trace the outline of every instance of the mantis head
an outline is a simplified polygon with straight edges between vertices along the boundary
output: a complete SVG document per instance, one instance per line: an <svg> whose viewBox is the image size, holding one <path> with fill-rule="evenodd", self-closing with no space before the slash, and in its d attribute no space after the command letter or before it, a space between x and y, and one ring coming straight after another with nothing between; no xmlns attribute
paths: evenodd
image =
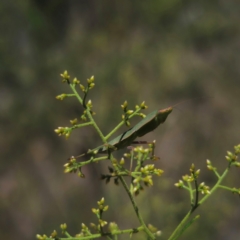
<svg viewBox="0 0 240 240"><path fill-rule="evenodd" d="M159 124L164 123L168 116L172 111L174 109L171 107L169 107L158 111L158 113L156 117L157 117L157 120Z"/></svg>

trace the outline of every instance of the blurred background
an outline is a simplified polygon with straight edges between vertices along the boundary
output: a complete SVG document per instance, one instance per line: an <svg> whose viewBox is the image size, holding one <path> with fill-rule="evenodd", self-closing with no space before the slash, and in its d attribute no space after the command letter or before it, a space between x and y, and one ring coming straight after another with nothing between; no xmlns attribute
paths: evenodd
<svg viewBox="0 0 240 240"><path fill-rule="evenodd" d="M69 156L84 153L87 149L97 147L101 142L96 132L91 127L75 130L67 141L64 137L59 137L53 132L57 127L70 125L69 120L81 115L82 109L75 98L68 98L63 101L57 101L54 96L64 93L71 93L68 85L61 83L60 73L67 69L71 77L77 77L83 83L94 74L96 86L90 93L96 115L96 120L104 133L108 133L120 120L122 112L120 106L127 99L131 108L145 100L149 107L145 113L171 106L185 100L191 99L177 106L163 125L142 139L151 141L156 138L157 144L156 154L162 159L155 164L165 172L163 176L155 179L154 187L145 189L136 199L144 219L163 231L162 239L166 239L184 216L190 207L188 193L173 186L186 173L193 162L201 171L200 180L212 187L217 178L206 167L206 159L210 159L221 173L227 165L225 157L227 149L232 151L234 145L239 144L240 118L239 104L240 100L240 27L240 6L238 0L187 1L166 0L138 1L99 1L53 0L11 1L1 0L0 5L1 20L0 25L0 97L1 126L0 130L1 160L0 189L0 239L35 239L36 234L49 234L62 223L68 223L70 233L74 234L80 231L82 222L88 225L96 220L91 210L103 196L110 207L104 218L109 222L116 221L122 229L140 226L122 186L116 187L112 182L107 185L98 179L101 173L107 173L107 165L99 164L86 166L83 171L87 178L79 179L76 174L63 174L63 166ZM239 197L223 190L218 190L207 202L195 212L202 216L185 234L181 239L222 239L234 240L239 238L240 204ZM224 183L232 187L239 187L239 169L233 168ZM139 234L132 239L146 239ZM123 235L120 239L129 238Z"/></svg>

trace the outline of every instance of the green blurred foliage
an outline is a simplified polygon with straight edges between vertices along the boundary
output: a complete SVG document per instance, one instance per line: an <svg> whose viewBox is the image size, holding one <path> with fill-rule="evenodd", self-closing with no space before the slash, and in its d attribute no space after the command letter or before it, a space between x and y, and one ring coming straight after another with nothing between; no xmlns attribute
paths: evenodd
<svg viewBox="0 0 240 240"><path fill-rule="evenodd" d="M158 165L165 170L165 174L155 182L155 186L138 197L137 201L146 220L162 230L165 238L170 234L189 208L189 198L187 194L174 188L173 184L187 172L192 162L202 170L201 180L211 186L216 179L206 168L205 160L209 158L220 169L224 169L227 163L224 159L225 151L239 143L240 120L239 102L240 73L239 69L240 55L239 3L235 0L193 1L160 0L144 1L87 1L39 0L10 2L5 0L0 2L1 19L0 24L0 94L1 126L0 130L1 156L1 172L0 237L6 239L33 239L36 233L49 234L65 221L73 232L77 232L82 222L87 224L96 220L90 210L103 195L110 208L107 217L109 221L116 221L121 228L134 227L138 225L126 195L121 187L116 188L112 183L106 185L98 180L100 173L107 171L107 166L99 164L87 167L83 170L87 178L83 180L74 175L64 175L62 166L70 155L75 155L101 144L92 128L86 128L74 132L68 141L55 135L53 130L59 126L67 125L69 120L81 115L82 109L74 99L68 99L62 102L56 101L54 97L63 92L70 92L66 85L61 84L59 74L67 69L72 77L76 76L82 81L95 74L96 84L91 96L97 121L105 133L109 132L118 122L121 116L120 104L127 100L133 107L145 99L150 111L166 107L187 99L192 99L177 106L164 125L144 138L144 140L157 140L157 153L161 158ZM239 234L238 222L239 218L238 199L227 192L219 191L203 206L196 211L202 215L182 239L236 239ZM238 187L239 171L231 171L227 184Z"/></svg>

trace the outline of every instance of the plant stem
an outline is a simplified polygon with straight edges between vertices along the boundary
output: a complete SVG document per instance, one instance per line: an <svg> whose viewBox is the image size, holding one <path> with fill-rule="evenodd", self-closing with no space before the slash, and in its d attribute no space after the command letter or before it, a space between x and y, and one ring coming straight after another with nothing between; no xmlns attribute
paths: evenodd
<svg viewBox="0 0 240 240"><path fill-rule="evenodd" d="M126 121L121 121L110 133L106 136L105 137L106 140L112 136L125 122ZM138 109L129 116L128 119L132 118L137 113L142 109L140 108Z"/></svg>
<svg viewBox="0 0 240 240"><path fill-rule="evenodd" d="M141 226L135 229L116 230L112 233L106 233L103 235L99 233L90 235L89 236L73 237L69 235L69 236L61 238L57 238L60 240L90 240L96 238L100 238L102 236L108 237L110 240L112 238L109 238L111 236L116 236L121 234L125 234L128 233L128 234L132 233L136 233L144 230L143 229ZM45 240L51 240L54 238L48 238Z"/></svg>
<svg viewBox="0 0 240 240"><path fill-rule="evenodd" d="M232 188L221 185L220 185L217 187L227 190L232 191Z"/></svg>
<svg viewBox="0 0 240 240"><path fill-rule="evenodd" d="M217 182L211 190L211 196L213 192L216 191L217 188L219 188L221 183L227 174L231 166L231 161L228 166L225 170L221 176L219 176L219 178ZM205 195L199 202L199 205L203 203L205 201L210 197L210 194Z"/></svg>
<svg viewBox="0 0 240 240"><path fill-rule="evenodd" d="M211 194L207 194L198 202L198 206L199 206L211 196L214 191L216 191L217 188L222 188L222 186L220 184L226 176L231 166L231 161L228 166L220 177L220 174L217 182L214 186L211 191ZM168 240L172 240L177 239L177 234L181 229L184 225L189 217L193 212L196 208L197 207L193 208L188 212L184 218L177 227L171 235ZM197 192L197 189L196 190Z"/></svg>
<svg viewBox="0 0 240 240"><path fill-rule="evenodd" d="M126 191L128 195L133 206L135 212L139 220L139 221L144 229L144 230L149 238L150 239L155 239L155 237L148 228L145 223L141 215L137 206L129 189L128 188L128 187L123 177L121 176L119 176L119 178L124 187L124 188Z"/></svg>
<svg viewBox="0 0 240 240"><path fill-rule="evenodd" d="M75 85L74 84L70 84L70 86L76 97L79 101L81 105L83 104L83 100L82 99L79 95L75 88Z"/></svg>
<svg viewBox="0 0 240 240"><path fill-rule="evenodd" d="M168 239L168 240L172 240L176 239L176 234L177 236L178 231L182 230L181 229L184 225L188 219L192 212L191 213L191 209L186 215L184 218L177 227Z"/></svg>
<svg viewBox="0 0 240 240"><path fill-rule="evenodd" d="M92 117L92 114L91 114L89 109L87 107L86 110L88 117L90 120L90 121L98 133L104 143L107 143L107 141L103 134L96 123ZM83 105L83 101L82 98L81 98L76 90L74 85L72 84L70 84L70 86L76 97L79 101L81 104L82 105Z"/></svg>

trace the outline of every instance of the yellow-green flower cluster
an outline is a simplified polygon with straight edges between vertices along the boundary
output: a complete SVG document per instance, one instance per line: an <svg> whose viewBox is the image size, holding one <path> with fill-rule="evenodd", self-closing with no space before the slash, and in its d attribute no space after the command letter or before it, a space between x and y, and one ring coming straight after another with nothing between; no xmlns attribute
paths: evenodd
<svg viewBox="0 0 240 240"><path fill-rule="evenodd" d="M98 206L97 210L96 208L92 208L92 212L97 215L99 225L98 226L97 228L100 229L100 228L105 226L107 223L107 221L103 220L102 217L103 212L107 211L109 207L106 205L104 205L105 201L103 197L101 200L97 202Z"/></svg>
<svg viewBox="0 0 240 240"><path fill-rule="evenodd" d="M147 175L151 174L155 174L159 176L161 176L164 171L160 169L155 168L154 164L151 164L147 165L141 168L140 170L142 174Z"/></svg>
<svg viewBox="0 0 240 240"><path fill-rule="evenodd" d="M122 119L126 122L124 123L128 126L130 126L129 117L133 114L134 116L134 113L142 117L144 117L146 116L142 113L135 113L141 109L146 109L147 107L143 101L140 105L141 106L137 105L135 107L135 111L133 110L129 110L127 109L128 105L128 103L126 100L121 106L122 110L123 108L124 114L122 115Z"/></svg>
<svg viewBox="0 0 240 240"><path fill-rule="evenodd" d="M161 236L161 234L162 234L160 230L159 230L154 226L150 224L148 224L148 229L153 233L154 233L155 236Z"/></svg>
<svg viewBox="0 0 240 240"><path fill-rule="evenodd" d="M44 240L48 238L45 234L43 235L41 235L37 234L36 237L38 240Z"/></svg>
<svg viewBox="0 0 240 240"><path fill-rule="evenodd" d="M210 194L210 187L204 184L206 183L202 182L199 186L198 191L202 193L203 194Z"/></svg>
<svg viewBox="0 0 240 240"><path fill-rule="evenodd" d="M217 169L215 166L214 168L210 160L208 159L206 160L207 166L207 168L211 171L216 171Z"/></svg>
<svg viewBox="0 0 240 240"><path fill-rule="evenodd" d="M78 234L76 234L76 237L81 237L88 236L92 235L92 234L88 227L83 223L81 225L81 232Z"/></svg>
<svg viewBox="0 0 240 240"><path fill-rule="evenodd" d="M232 193L235 194L236 194L240 195L240 188L238 189L236 188L232 188Z"/></svg>
<svg viewBox="0 0 240 240"><path fill-rule="evenodd" d="M181 189L184 188L191 191L192 187L189 187L189 184L193 182L195 182L195 186L197 187L197 180L200 174L200 169L196 170L195 171L195 166L193 163L190 168L190 175L187 174L183 176L182 177L183 180L179 180L178 182L174 184L177 188ZM210 194L209 186L206 186L204 182L202 182L198 187L198 189L194 189L204 194ZM210 168L211 164L211 163L208 159L207 163ZM185 185L184 182L188 183L188 185Z"/></svg>
<svg viewBox="0 0 240 240"><path fill-rule="evenodd" d="M67 94L63 93L64 94L61 94L57 96L56 97L57 100L62 100L67 97Z"/></svg>
<svg viewBox="0 0 240 240"><path fill-rule="evenodd" d="M63 78L62 82L64 83L65 82L70 83L69 80L70 80L70 76L67 71L66 69L62 74L59 75Z"/></svg>
<svg viewBox="0 0 240 240"><path fill-rule="evenodd" d="M69 162L65 164L64 165L64 169L65 167L64 173L76 173L77 171L78 176L81 178L85 178L85 175L82 173L81 168L82 167L79 167L76 161L76 159L73 155L69 160Z"/></svg>
<svg viewBox="0 0 240 240"><path fill-rule="evenodd" d="M228 162L231 162L229 163L237 167L240 167L240 162L238 161L236 160L238 160L238 156L240 152L240 144L236 146L235 145L234 150L235 150L234 153L233 153L229 151L227 151L227 155L225 157Z"/></svg>
<svg viewBox="0 0 240 240"><path fill-rule="evenodd" d="M71 128L67 127L58 127L58 128L54 130L58 135L58 136L62 136L63 135L67 138L69 138L70 134L72 130Z"/></svg>
<svg viewBox="0 0 240 240"><path fill-rule="evenodd" d="M62 233L66 233L65 232L67 229L67 224L65 223L63 224L61 224L60 227L62 231Z"/></svg>
<svg viewBox="0 0 240 240"><path fill-rule="evenodd" d="M79 85L81 90L83 91L81 92L87 93L89 89L90 91L95 85L94 80L94 76L92 76L88 79L87 80L87 87L85 87L85 86L81 84Z"/></svg>

